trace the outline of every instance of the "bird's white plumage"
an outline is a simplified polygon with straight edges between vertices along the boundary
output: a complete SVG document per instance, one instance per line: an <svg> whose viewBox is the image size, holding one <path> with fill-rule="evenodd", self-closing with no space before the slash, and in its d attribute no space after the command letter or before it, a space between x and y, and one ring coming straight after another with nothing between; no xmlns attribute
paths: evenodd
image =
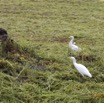
<svg viewBox="0 0 104 103"><path fill-rule="evenodd" d="M69 48L70 48L74 51L80 51L82 49L80 48L76 45L75 46L76 43L74 41L74 36L73 36L68 37L72 39L70 40L69 44Z"/></svg>
<svg viewBox="0 0 104 103"><path fill-rule="evenodd" d="M76 59L73 57L71 57L71 59L73 62L73 64L80 74L83 76L85 75L89 77L92 77L91 73L89 71L84 65L76 63Z"/></svg>

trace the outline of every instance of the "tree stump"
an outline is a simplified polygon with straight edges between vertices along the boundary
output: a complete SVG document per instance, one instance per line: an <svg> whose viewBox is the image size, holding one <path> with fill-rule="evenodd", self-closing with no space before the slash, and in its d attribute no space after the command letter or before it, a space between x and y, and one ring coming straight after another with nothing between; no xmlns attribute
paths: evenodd
<svg viewBox="0 0 104 103"><path fill-rule="evenodd" d="M3 56L7 56L9 52L10 53L15 53L16 52L20 53L21 51L21 49L18 44L15 43L8 35L7 31L5 29L1 28L0 29L0 38L1 44L2 54Z"/></svg>

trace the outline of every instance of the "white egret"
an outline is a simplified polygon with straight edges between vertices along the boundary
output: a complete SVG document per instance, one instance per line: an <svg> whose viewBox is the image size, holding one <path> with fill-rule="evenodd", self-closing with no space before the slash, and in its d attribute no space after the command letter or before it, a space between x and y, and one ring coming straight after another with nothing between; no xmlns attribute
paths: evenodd
<svg viewBox="0 0 104 103"><path fill-rule="evenodd" d="M80 48L76 45L75 46L76 43L74 41L74 36L73 36L68 37L72 39L71 40L69 43L69 48L70 48L74 51L80 51L82 49Z"/></svg>
<svg viewBox="0 0 104 103"><path fill-rule="evenodd" d="M92 76L88 69L83 65L81 64L76 63L76 59L73 57L71 57L71 59L73 62L74 67L77 69L80 74L84 77L84 75L85 75L91 78Z"/></svg>

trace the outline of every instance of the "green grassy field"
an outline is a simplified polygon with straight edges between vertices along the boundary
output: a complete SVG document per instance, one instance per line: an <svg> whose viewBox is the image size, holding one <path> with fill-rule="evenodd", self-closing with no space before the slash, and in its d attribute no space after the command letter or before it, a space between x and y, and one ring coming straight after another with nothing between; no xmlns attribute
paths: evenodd
<svg viewBox="0 0 104 103"><path fill-rule="evenodd" d="M104 0L0 0L0 26L8 31L8 33L12 39L28 52L28 53L21 55L17 53L10 54L7 58L0 56L0 103L103 103L104 101L104 45L103 47L104 41ZM72 54L77 58L77 62L84 64L88 68L91 73L93 77L91 78L85 76L83 79L74 67L70 58L69 58ZM68 48L69 36L75 36L75 41L82 49L82 51L74 54L70 49L68 54ZM70 56L70 51L72 53Z"/></svg>

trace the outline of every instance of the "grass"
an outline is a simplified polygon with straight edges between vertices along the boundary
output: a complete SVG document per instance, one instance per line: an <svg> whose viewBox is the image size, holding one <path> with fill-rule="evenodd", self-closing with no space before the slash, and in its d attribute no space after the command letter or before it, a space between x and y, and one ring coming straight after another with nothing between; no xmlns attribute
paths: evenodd
<svg viewBox="0 0 104 103"><path fill-rule="evenodd" d="M23 50L27 52L21 55L17 53L13 54L9 54L7 58L1 56L0 61L0 93L0 102L3 103L103 103L104 101L104 52L103 54L104 46L103 48L104 40L103 36L104 32L104 1L102 0L8 0L1 0L0 7L0 27L5 28L8 32L11 38L13 38L23 49ZM92 74L93 78L86 77L83 79L73 66L69 58L68 52L68 48L69 36L75 35L75 42L83 49L80 53L76 53L75 56L78 62L84 64L89 70Z"/></svg>

